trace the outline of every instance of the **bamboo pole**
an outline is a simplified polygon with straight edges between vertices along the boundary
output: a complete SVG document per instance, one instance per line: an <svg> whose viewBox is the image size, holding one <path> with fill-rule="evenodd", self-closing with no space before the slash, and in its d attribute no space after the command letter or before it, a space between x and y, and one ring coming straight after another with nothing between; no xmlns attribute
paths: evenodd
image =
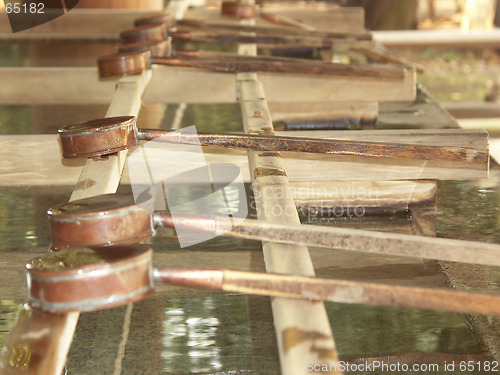
<svg viewBox="0 0 500 375"><path fill-rule="evenodd" d="M393 284L334 279L323 279L312 277L305 277L230 270L172 268L166 267L154 269L154 276L156 281L179 286L214 289L239 293L263 295L286 298L308 299L314 301L327 301L352 304L364 304L401 307L500 316L500 294L469 291L457 291L446 288L418 287Z"/></svg>
<svg viewBox="0 0 500 375"><path fill-rule="evenodd" d="M305 363L325 363L333 366L338 363L338 353L324 305L303 300L296 300L280 297L272 298L272 307L282 375L303 375L307 373ZM286 173L267 175L260 174L258 170L284 171L280 155L263 155L257 151L250 151L248 156L251 175L254 190L260 192L256 197L256 203L259 219L286 224L296 224L300 223ZM244 129L246 133L273 134L273 126L262 85L259 81L256 73L241 73L236 75ZM310 276L314 276L314 268L307 247L301 245L283 244L272 242L263 242L263 252L267 272ZM240 54L256 54L256 45L245 45L238 49ZM292 215L282 215L275 212L276 207L283 212L291 211ZM307 332L319 332L321 337L303 334Z"/></svg>
<svg viewBox="0 0 500 375"><path fill-rule="evenodd" d="M23 373L29 375L60 375L63 370L80 313L59 314L55 315L31 308L27 303L22 309L18 319L8 338L5 346L0 354L0 375L7 375ZM116 192L121 176L126 155L126 151L103 160L88 160L71 195L71 201L101 194ZM130 115L137 116L141 105L141 96L151 77L151 71L147 71L137 76L126 77L119 80L116 87L115 94L107 111L106 116Z"/></svg>
<svg viewBox="0 0 500 375"><path fill-rule="evenodd" d="M155 225L198 232L202 232L239 238L278 242L284 244L293 244L328 248L332 248L369 253L447 261L496 266L500 266L500 245L469 241L441 238L424 237L418 236L325 226L297 224L292 223L286 224L247 219L235 226L226 218L209 216L182 214L173 215L166 212L155 212L153 217Z"/></svg>

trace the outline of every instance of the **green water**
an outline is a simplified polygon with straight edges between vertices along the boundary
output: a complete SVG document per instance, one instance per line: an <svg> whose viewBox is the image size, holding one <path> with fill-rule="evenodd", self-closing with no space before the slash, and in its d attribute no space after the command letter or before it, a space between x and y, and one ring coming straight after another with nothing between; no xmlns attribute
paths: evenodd
<svg viewBox="0 0 500 375"><path fill-rule="evenodd" d="M146 373L146 368L159 370L153 373L174 374L248 373L277 374L279 370L269 298L253 297L187 290L176 291L176 298L160 287L158 292L144 301L134 305L125 355L121 363L123 374ZM488 360L480 340L461 314L431 312L413 309L360 306L325 303L341 360L351 363L382 361L415 364L436 363L443 367L445 362L473 359L479 361ZM10 268L24 266L4 258L17 254L31 254L45 251L50 241L45 214L47 208L68 199L72 187L24 189L2 188L0 192L0 256ZM498 208L494 205L500 198L498 187L484 187L477 183L449 181L440 183L440 195L437 216L438 237L462 232L472 236L484 236L491 241L498 241ZM67 368L70 374L92 374L98 369L112 371L123 332L124 308L81 315ZM256 260L262 257L259 242L224 238L219 238L181 250L173 237L156 237L149 241L160 259L185 259L188 267L192 261L206 263L209 267L222 253L234 258L236 249ZM0 298L0 344L4 343L16 317L25 292L22 278L9 279L9 274L5 274L0 285L0 293L4 294L13 283L19 283L15 299ZM385 264L379 264L360 277L377 279L382 274L389 279L396 270ZM427 272L417 266L408 265L405 271L417 278ZM343 269L319 270L321 277L328 277L331 272L341 274ZM345 273L356 272L356 264L345 264ZM262 265L260 260L251 267L261 271ZM461 374L458 368L448 374ZM375 371L369 373L382 374L391 372ZM468 227L471 219L475 225ZM336 225L333 220L327 225Z"/></svg>
<svg viewBox="0 0 500 375"><path fill-rule="evenodd" d="M0 105L0 135L29 134L56 134L58 129L62 127L96 118L104 117L106 112L106 106L94 105L74 105L68 106L46 105ZM241 113L239 104L229 104L206 105L198 104L187 105L181 122L178 126L181 128L196 125L197 131L202 132L240 132L242 127L241 122ZM159 115L158 128L170 130L179 106L175 104L168 105L163 104ZM145 128L152 127L139 116L138 125Z"/></svg>

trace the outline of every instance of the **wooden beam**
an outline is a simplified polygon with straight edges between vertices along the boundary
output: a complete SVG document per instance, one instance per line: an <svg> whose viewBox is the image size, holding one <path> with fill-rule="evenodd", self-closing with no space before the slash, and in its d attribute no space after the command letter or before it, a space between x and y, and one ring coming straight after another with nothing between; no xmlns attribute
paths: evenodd
<svg viewBox="0 0 500 375"><path fill-rule="evenodd" d="M434 207L436 203L437 185L435 181L427 181L347 181L325 182L292 182L290 186L296 205L301 213L309 217L314 217L324 215L332 217L361 217L365 215L387 213L405 210L416 206Z"/></svg>
<svg viewBox="0 0 500 375"><path fill-rule="evenodd" d="M388 47L403 47L408 48L421 47L429 47L468 48L497 48L500 44L500 30L496 29L490 30L472 30L465 32L456 29L454 30L409 30L387 31L377 31L373 32L374 39Z"/></svg>
<svg viewBox="0 0 500 375"><path fill-rule="evenodd" d="M98 195L116 192L122 173L128 151L126 150L118 153L114 154L103 160L88 159L85 164L81 174L71 196L71 200L76 200ZM151 78L151 71L147 70L140 75L125 77L119 80L113 99L106 114L106 117L128 115L137 116L141 106L141 98L143 93Z"/></svg>
<svg viewBox="0 0 500 375"><path fill-rule="evenodd" d="M271 303L282 375L299 375L304 373L303 363L308 361L332 364L336 365L339 360L336 346L326 312L324 304L307 301L292 300L287 298L273 298ZM260 194L254 195L258 218L287 224L300 223L286 175L267 176L267 172L261 175L260 170L282 170L281 161L279 157L269 155L265 157L272 165L265 166L261 153L254 151L249 151L248 158L253 189ZM273 132L273 125L268 108L265 94L256 73L241 73L236 75L238 99L240 103L244 132L249 133L267 131ZM262 243L266 272L313 276L315 272L307 246L269 242ZM256 45L239 45L239 54L257 55ZM303 334L310 331L321 332L321 338ZM279 207L285 212L291 211L290 215L277 214L274 208ZM272 194L278 190L285 194ZM255 20L249 20L248 23L254 24Z"/></svg>
<svg viewBox="0 0 500 375"><path fill-rule="evenodd" d="M379 181L427 179L471 179L488 178L488 165L477 166L460 163L438 163L396 159L381 159L373 160L369 158L332 156L283 153L282 161L287 171L288 178L294 182L333 181ZM15 135L11 136L0 136L0 186L74 185L86 160L62 160L57 135ZM339 139L396 143L410 142L414 144L441 145L472 147L483 151L488 150L488 134L481 130L468 130L448 129L446 130L391 130L337 131L302 131L278 132L277 135L316 137ZM204 150L207 162L212 163L222 162L235 164L240 168L244 180L250 182L250 177L246 151L206 148ZM123 177L126 184L129 178L126 170Z"/></svg>
<svg viewBox="0 0 500 375"><path fill-rule="evenodd" d="M321 101L315 102L305 102L301 101L297 102L282 103L280 102L268 103L268 105L273 121L277 121L297 119L344 119L349 120L353 123L360 122L375 122L378 116L378 102L325 102Z"/></svg>
<svg viewBox="0 0 500 375"><path fill-rule="evenodd" d="M264 10L268 12L274 12L312 25L319 29L331 31L356 32L364 32L364 10L361 8L350 8L328 7L323 4L315 9L304 10L304 9L297 10L297 4L286 6L286 10L282 6L264 5ZM236 19L226 16L220 16L220 9L191 9L189 12L189 18L198 19L208 21L215 23L225 23ZM262 18L256 18L256 24L270 27L275 26L278 28L283 26L276 25Z"/></svg>
<svg viewBox="0 0 500 375"><path fill-rule="evenodd" d="M272 305L276 334L280 356L281 371L284 375L304 374L303 363L308 361L334 364L338 363L338 354L324 306L323 304L284 298L273 298ZM257 209L259 219L288 224L296 224L300 222L281 158L271 155L264 156L257 151L249 151L248 157L253 184ZM255 73L237 75L244 128L246 133L272 129L272 124L263 89ZM314 270L307 247L299 245L289 245L270 242L263 242L263 249L267 272L314 276ZM321 338L308 336L304 332L321 332ZM277 214L276 206L280 208L280 212L290 212L286 215ZM260 173L265 170L274 173ZM256 117L255 113L263 114Z"/></svg>
<svg viewBox="0 0 500 375"><path fill-rule="evenodd" d="M284 74L259 73L259 79L262 83L269 101L274 102L335 101L340 102L351 101L375 101L379 102L388 101L413 101L416 96L416 73L414 68L407 68L403 80L380 80L371 78L339 77L307 76L298 76L290 77Z"/></svg>
<svg viewBox="0 0 500 375"><path fill-rule="evenodd" d="M25 305L16 324L8 337L6 345L0 356L0 372L6 375L19 373L19 366L23 366L23 372L30 374L58 375L62 372L80 314L76 312L65 314L49 314ZM71 196L70 200L80 199L106 193L116 192L121 176L127 151L123 151L104 160L87 160ZM106 114L108 117L122 115L132 115L137 116L141 105L141 95L151 77L151 72L147 71L140 75L122 78L118 83L115 94ZM18 355L17 351L19 347L28 348L32 356L28 363L18 363L17 359ZM44 173L43 171L32 169L36 173Z"/></svg>
<svg viewBox="0 0 500 375"><path fill-rule="evenodd" d="M35 67L33 68L0 68L0 80L4 86L0 93L0 104L99 104L110 103L116 80L98 80L97 68L91 67L68 68L62 67ZM415 71L407 68L404 79L380 79L361 77L298 76L278 73L259 73L270 102L313 102L320 101L359 102L404 101L415 100ZM153 79L145 94L144 102L179 103L231 103L236 101L235 90L235 74L212 72L190 68L153 66Z"/></svg>
<svg viewBox="0 0 500 375"><path fill-rule="evenodd" d="M98 80L97 68L91 67L70 68L60 67L47 67L43 68L33 67L24 67L22 68L0 68L0 82L2 82L2 90L0 90L0 104L51 104L55 103L62 104L107 104L112 100L117 80Z"/></svg>

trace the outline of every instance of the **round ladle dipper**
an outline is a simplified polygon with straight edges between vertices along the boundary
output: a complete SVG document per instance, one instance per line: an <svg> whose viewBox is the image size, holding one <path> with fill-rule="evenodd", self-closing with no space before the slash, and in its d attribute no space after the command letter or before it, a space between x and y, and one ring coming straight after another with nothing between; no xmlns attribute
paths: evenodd
<svg viewBox="0 0 500 375"><path fill-rule="evenodd" d="M149 41L162 41L168 38L168 34L167 30L168 23L164 23L159 20L159 23L147 23L141 24L132 28L120 32L120 39L122 43L135 43Z"/></svg>
<svg viewBox="0 0 500 375"><path fill-rule="evenodd" d="M169 13L161 13L153 15L139 18L135 20L134 25L137 26L151 25L163 23L172 35L177 35L178 31L170 31L174 26L183 26L189 28L205 29L230 30L240 32L251 32L270 35L290 35L313 36L328 38L336 38L345 39L343 38L370 40L372 39L372 35L366 32L357 32L359 33L338 31L336 32L320 31L309 29L306 31L287 28L280 28L257 25L247 25L224 23L208 23L204 21L189 19L183 19L175 21ZM276 18L284 19L286 17L270 15Z"/></svg>
<svg viewBox="0 0 500 375"><path fill-rule="evenodd" d="M190 144L195 145L275 152L284 151L341 155L350 155L383 158L397 158L423 160L442 160L484 163L489 155L465 148L441 146L431 146L404 144L394 144L308 138L223 133L219 134L203 133L196 134L154 129L137 129L135 117L131 116L122 116L97 119L68 126L58 130L62 152L62 157L67 158L97 158L136 146L140 140L179 144Z"/></svg>
<svg viewBox="0 0 500 375"><path fill-rule="evenodd" d="M312 31L316 30L316 28L310 25L298 21L291 18L262 11L257 5L251 4L246 4L236 1L223 1L221 7L221 13L224 15L228 15L240 19L251 19L259 16L264 19L273 23L288 26L297 27L305 30Z"/></svg>
<svg viewBox="0 0 500 375"><path fill-rule="evenodd" d="M130 244L138 242L154 235L155 227L165 227L232 237L303 245L400 256L404 256L500 266L500 246L496 245L456 240L431 238L416 236L313 225L286 225L257 220L247 219L234 226L227 217L210 216L153 211L154 198L147 194L141 195L137 203L131 194L107 194L62 204L47 210L52 238L52 249L59 250L73 248Z"/></svg>
<svg viewBox="0 0 500 375"><path fill-rule="evenodd" d="M81 248L46 254L33 260L26 265L29 303L34 307L54 313L65 313L73 311L85 312L99 310L124 305L144 298L153 292L154 282L158 282L181 286L221 290L240 293L313 300L324 300L345 303L384 305L491 315L500 315L500 295L475 292L466 292L440 288L430 288L330 279L226 270L176 268L172 267L153 268L152 249L146 246L137 245L105 248Z"/></svg>
<svg viewBox="0 0 500 375"><path fill-rule="evenodd" d="M169 13L164 13L158 13L143 17L138 18L134 20L134 26L138 26L154 24L165 24L166 28L170 29L176 26L177 20Z"/></svg>
<svg viewBox="0 0 500 375"><path fill-rule="evenodd" d="M223 1L221 5L221 14L235 17L239 19L244 19L255 18L259 13L258 6L251 4L244 4L239 2L233 1Z"/></svg>

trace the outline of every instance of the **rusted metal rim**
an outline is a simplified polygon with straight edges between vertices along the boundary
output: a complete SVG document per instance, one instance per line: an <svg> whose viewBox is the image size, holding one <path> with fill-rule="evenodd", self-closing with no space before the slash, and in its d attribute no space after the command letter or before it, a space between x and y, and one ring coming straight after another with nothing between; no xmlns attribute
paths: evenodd
<svg viewBox="0 0 500 375"><path fill-rule="evenodd" d="M52 249L57 251L67 249L85 247L119 245L137 243L154 235L154 227L152 219L154 200L152 196L146 193L140 196L136 201L132 194L107 194L66 203L51 208L47 211L52 239Z"/></svg>
<svg viewBox="0 0 500 375"><path fill-rule="evenodd" d="M153 24L164 24L167 28L168 29L175 27L176 23L176 21L174 17L169 13L157 13L159 14L155 14L148 16L137 18L134 22L135 27L139 26Z"/></svg>
<svg viewBox="0 0 500 375"><path fill-rule="evenodd" d="M47 311L58 313L64 313L73 311L86 312L124 305L144 298L153 291L152 251L150 247L142 245L134 246L121 246L106 248L81 248L46 254L33 260L26 265L29 303L34 307Z"/></svg>
<svg viewBox="0 0 500 375"><path fill-rule="evenodd" d="M99 57L97 61L99 77L102 78L117 77L127 75L139 74L151 67L151 52L147 50L137 52L117 53L100 57Z"/></svg>
<svg viewBox="0 0 500 375"><path fill-rule="evenodd" d="M58 131L62 152L63 158L84 158L99 157L110 154L130 148L138 144L137 135L136 121L134 116L121 116L98 119L72 125L63 128Z"/></svg>
<svg viewBox="0 0 500 375"><path fill-rule="evenodd" d="M152 56L171 56L171 38L167 38L167 39L159 42L157 41L149 41L134 43L122 44L117 47L117 53L128 53L135 52L150 51Z"/></svg>
<svg viewBox="0 0 500 375"><path fill-rule="evenodd" d="M224 15L229 15L241 19L241 18L246 19L255 18L258 13L258 7L254 5L244 4L238 2L232 1L222 1L221 12Z"/></svg>
<svg viewBox="0 0 500 375"><path fill-rule="evenodd" d="M120 33L120 39L122 43L134 43L148 41L161 41L167 39L167 26L163 23L149 23L129 29L125 30Z"/></svg>

